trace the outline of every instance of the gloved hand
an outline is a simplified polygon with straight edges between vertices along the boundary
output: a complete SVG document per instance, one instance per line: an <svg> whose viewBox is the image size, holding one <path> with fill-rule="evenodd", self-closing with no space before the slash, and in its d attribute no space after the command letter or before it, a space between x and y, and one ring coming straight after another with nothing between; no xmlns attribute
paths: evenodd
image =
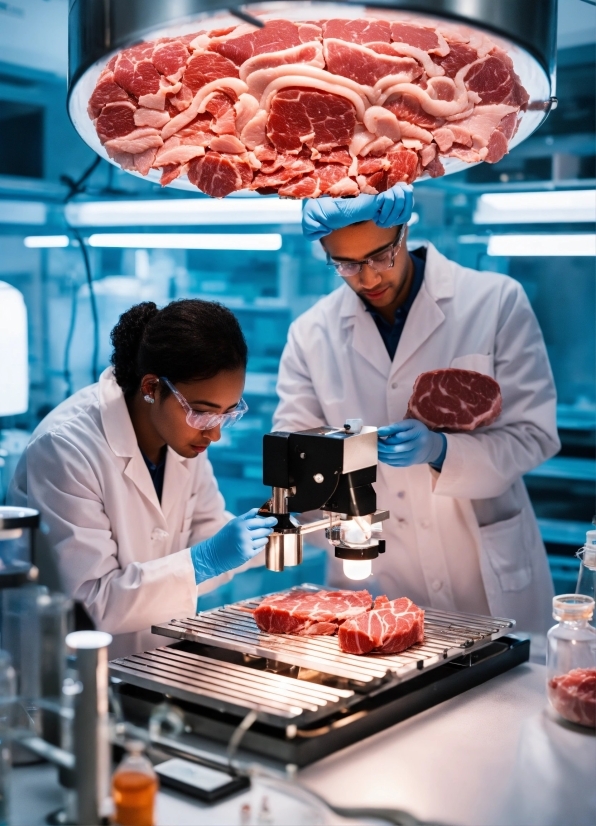
<svg viewBox="0 0 596 826"><path fill-rule="evenodd" d="M195 572L196 584L238 567L251 559L265 547L268 538L277 522L276 517L261 517L257 515L259 509L255 508L244 514L233 519L211 538L192 546L190 550Z"/></svg>
<svg viewBox="0 0 596 826"><path fill-rule="evenodd" d="M419 421L412 419L407 419L394 424L379 428L378 456L380 461L394 467L407 467L417 464L428 463L440 468L444 461L447 448L447 441L444 434L429 430L426 425Z"/></svg>
<svg viewBox="0 0 596 826"><path fill-rule="evenodd" d="M389 228L406 223L411 217L413 205L413 188L405 184L397 184L390 189L377 195L362 194L354 198L339 198L325 197L307 200L303 208L302 227L304 236L309 240L316 241L334 231L362 221L373 220L380 228Z"/></svg>

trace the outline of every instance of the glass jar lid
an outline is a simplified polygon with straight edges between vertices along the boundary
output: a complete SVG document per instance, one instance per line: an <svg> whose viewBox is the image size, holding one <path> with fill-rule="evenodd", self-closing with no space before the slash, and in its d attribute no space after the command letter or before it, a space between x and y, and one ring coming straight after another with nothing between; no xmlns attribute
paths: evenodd
<svg viewBox="0 0 596 826"><path fill-rule="evenodd" d="M559 621L573 621L590 620L593 616L595 605L595 601L592 597L576 594L567 594L563 595L558 595L553 598L553 617Z"/></svg>

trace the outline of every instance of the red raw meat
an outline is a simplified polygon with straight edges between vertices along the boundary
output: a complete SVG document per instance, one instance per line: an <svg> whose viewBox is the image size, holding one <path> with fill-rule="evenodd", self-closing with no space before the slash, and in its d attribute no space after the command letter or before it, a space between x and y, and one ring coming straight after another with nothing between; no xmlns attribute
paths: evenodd
<svg viewBox="0 0 596 826"><path fill-rule="evenodd" d="M411 82L422 75L423 69L417 61L410 57L399 56L394 53L393 57L381 54L363 46L334 41L330 41L325 44L325 51L327 70L333 73L347 77L363 85L374 86L378 80L389 75L407 75L403 82Z"/></svg>
<svg viewBox="0 0 596 826"><path fill-rule="evenodd" d="M239 74L238 69L234 63L226 58L218 54L197 53L191 58L186 69L184 76L184 83L191 91L193 95L206 84L218 79L230 77L238 78Z"/></svg>
<svg viewBox="0 0 596 826"><path fill-rule="evenodd" d="M514 74L503 56L489 55L485 60L472 67L467 73L465 78L467 86L480 96L482 104L495 104L505 102L514 90L515 82Z"/></svg>
<svg viewBox="0 0 596 826"><path fill-rule="evenodd" d="M252 170L248 164L239 160L235 157L214 152L208 152L205 156L192 160L189 165L188 177L189 181L206 194L215 198L224 197L232 192L245 188L252 180Z"/></svg>
<svg viewBox="0 0 596 826"><path fill-rule="evenodd" d="M124 102L110 103L104 106L101 113L96 122L96 128L99 136L104 142L115 138L122 137L134 131L136 127L134 120L134 116L136 108L132 102Z"/></svg>
<svg viewBox="0 0 596 826"><path fill-rule="evenodd" d="M323 91L299 88L284 88L273 99L267 123L267 135L278 151L299 151L304 143L322 151L328 151L351 141L356 123L356 117L354 107L346 98Z"/></svg>
<svg viewBox="0 0 596 826"><path fill-rule="evenodd" d="M385 104L385 108L392 112L396 116L398 120L406 121L415 125L428 129L437 128L445 122L444 119L435 117L429 114L423 110L418 100L414 95L406 93L400 93L391 96L391 99Z"/></svg>
<svg viewBox="0 0 596 826"><path fill-rule="evenodd" d="M130 50L119 55L114 71L114 79L125 90L138 98L144 95L157 93L160 87L160 74L151 61L147 59L136 62L127 54L134 50Z"/></svg>
<svg viewBox="0 0 596 826"><path fill-rule="evenodd" d="M268 21L265 27L240 36L209 44L209 50L217 52L232 61L238 66L242 65L245 61L254 56L268 52L280 51L298 45L302 42L298 25L286 20L274 20Z"/></svg>
<svg viewBox="0 0 596 826"><path fill-rule="evenodd" d="M390 25L387 21L358 19L353 20L339 19L331 19L326 21L323 27L323 37L340 39L348 42L360 44L377 43L391 43Z"/></svg>
<svg viewBox="0 0 596 826"><path fill-rule="evenodd" d="M381 192L399 182L413 182L422 172L434 178L444 173L443 159L496 163L506 152L529 100L509 55L486 35L466 40L467 28L445 22L440 25L364 18L309 21L268 20L262 30L243 25L140 43L113 56L99 76L87 109L107 154L127 170L148 174L149 168L161 170L164 186L183 174L217 197L247 186L260 193L278 192L282 197L342 197ZM302 160L296 167L288 159L291 155Z"/></svg>
<svg viewBox="0 0 596 826"><path fill-rule="evenodd" d="M341 164L348 167L352 164L352 158L347 147L338 147L338 148L330 151L321 153L318 159L319 163L332 163Z"/></svg>
<svg viewBox="0 0 596 826"><path fill-rule="evenodd" d="M109 71L102 74L89 101L88 108L89 116L93 119L97 118L106 104L120 101L129 100L129 95L124 89L115 82L113 73Z"/></svg>
<svg viewBox="0 0 596 826"><path fill-rule="evenodd" d="M407 183L411 183L416 179L418 168L418 156L416 151L408 149L401 149L399 150L390 152L387 156L390 165L387 174L387 188L390 188L399 182Z"/></svg>
<svg viewBox="0 0 596 826"><path fill-rule="evenodd" d="M496 421L502 411L502 399L499 384L489 376L473 371L454 368L446 368L423 373L416 379L405 417L419 420L432 430L471 431L481 426L487 426Z"/></svg>
<svg viewBox="0 0 596 826"><path fill-rule="evenodd" d="M175 76L186 65L189 55L188 49L184 42L175 38L167 42L157 45L152 54L152 62L156 69L163 75L167 77Z"/></svg>
<svg viewBox="0 0 596 826"><path fill-rule="evenodd" d="M445 70L445 74L450 78L454 78L459 70L465 66L475 62L478 58L476 50L465 44L450 44L450 50L449 54L443 57L434 55L432 59Z"/></svg>
<svg viewBox="0 0 596 826"><path fill-rule="evenodd" d="M421 49L428 52L439 48L439 39L435 31L430 28L409 24L394 22L391 26L391 37L394 42L403 42Z"/></svg>
<svg viewBox="0 0 596 826"><path fill-rule="evenodd" d="M369 611L372 606L372 597L366 590L358 591L320 591L314 592L297 590L286 593L268 596L264 598L254 612L254 618L257 625L261 630L271 634L330 635L336 633L339 624L363 612Z"/></svg>
<svg viewBox="0 0 596 826"><path fill-rule="evenodd" d="M383 654L397 654L424 640L424 611L407 598L401 598L391 601L384 597L380 597L375 600L374 609L346 621L339 627L338 636L340 649L345 653L356 654L378 653Z"/></svg>
<svg viewBox="0 0 596 826"><path fill-rule="evenodd" d="M560 715L569 721L583 726L596 727L596 668L576 668L565 674L552 678L548 683L548 693L549 699L553 706Z"/></svg>

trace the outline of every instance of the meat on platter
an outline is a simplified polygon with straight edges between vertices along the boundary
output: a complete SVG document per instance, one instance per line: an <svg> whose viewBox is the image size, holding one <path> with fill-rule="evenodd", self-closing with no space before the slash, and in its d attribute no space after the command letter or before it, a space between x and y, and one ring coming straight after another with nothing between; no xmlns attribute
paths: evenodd
<svg viewBox="0 0 596 826"><path fill-rule="evenodd" d="M499 384L489 376L474 371L455 368L446 368L423 373L416 379L405 417L420 420L431 430L464 431L472 431L479 427L492 424L502 413L502 399Z"/></svg>
<svg viewBox="0 0 596 826"><path fill-rule="evenodd" d="M293 198L377 194L400 182L411 182L424 173L436 178L444 173L442 158L456 158L466 162L498 162L506 152L529 100L508 54L487 35L456 24L422 21L394 22L366 19L334 19L303 23L272 19L260 30L244 23L230 28L141 43L113 55L99 76L87 108L105 152L124 169L147 175L151 169L160 170L163 186L183 176L211 197L222 197L241 189Z"/></svg>
<svg viewBox="0 0 596 826"><path fill-rule="evenodd" d="M424 611L420 609L409 599L402 598L391 601L384 595L374 600L368 591L296 591L265 597L253 613L256 624L263 631L274 634L295 634L303 636L331 636L337 634L340 648L345 653L360 654L375 653L394 654L424 640Z"/></svg>
<svg viewBox="0 0 596 826"><path fill-rule="evenodd" d="M548 683L548 696L553 706L561 716L573 723L594 728L596 724L596 668L576 668L565 674L552 678Z"/></svg>

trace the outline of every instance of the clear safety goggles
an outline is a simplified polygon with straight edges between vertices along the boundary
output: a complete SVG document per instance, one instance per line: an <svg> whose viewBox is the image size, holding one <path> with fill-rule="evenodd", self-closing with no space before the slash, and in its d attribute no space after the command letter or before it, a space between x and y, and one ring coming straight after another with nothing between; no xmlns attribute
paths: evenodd
<svg viewBox="0 0 596 826"><path fill-rule="evenodd" d="M215 413L203 411L194 411L187 400L174 386L166 377L160 377L160 379L171 391L186 412L186 420L189 426L198 430L209 430L219 426L223 428L229 427L235 424L248 411L248 404L241 398L234 410L224 413Z"/></svg>
<svg viewBox="0 0 596 826"><path fill-rule="evenodd" d="M378 272L383 272L391 269L394 265L395 256L401 246L405 234L406 224L403 224L400 228L397 238L389 245L384 249L370 257L359 261L340 261L334 259L327 253L327 263L335 268L337 274L342 277L352 277L360 274L365 263L374 270Z"/></svg>

